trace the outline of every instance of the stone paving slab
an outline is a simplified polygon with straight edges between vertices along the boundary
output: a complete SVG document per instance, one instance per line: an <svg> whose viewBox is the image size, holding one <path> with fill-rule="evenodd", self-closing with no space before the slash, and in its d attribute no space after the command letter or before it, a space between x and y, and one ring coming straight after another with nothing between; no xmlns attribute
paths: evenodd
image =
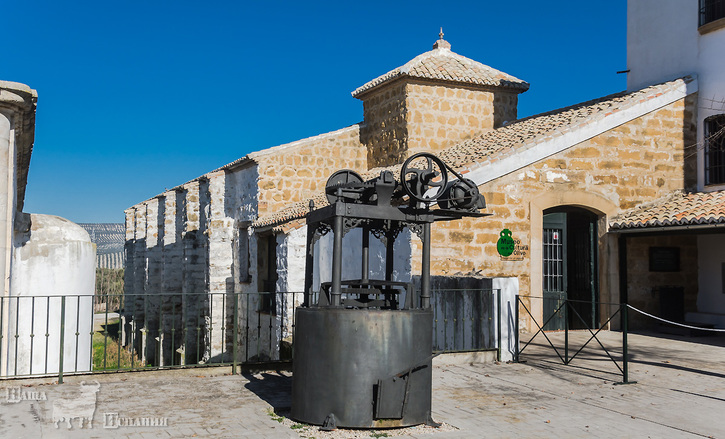
<svg viewBox="0 0 725 439"><path fill-rule="evenodd" d="M568 365L563 365L541 335L523 351L520 364L447 364L443 358L434 369L433 390L433 418L457 427L455 431L399 436L431 439L501 437L611 438L616 437L725 437L725 338L703 337L695 339L650 337L630 334L630 379L638 384L616 385L622 374L596 343L585 349ZM287 372L231 375L229 367L66 377L66 382L60 386L49 379L0 381L0 438L173 438L192 437L239 438L298 438L297 432L275 420L274 409L285 410L290 406L291 374ZM57 429L53 423L57 404L70 413L81 414L95 408L92 427L79 428L79 419L73 419L71 430L61 421ZM610 349L613 359L621 360L621 334L608 332L601 335L603 345ZM585 332L570 334L570 356L589 337ZM132 422L155 421L167 425L125 426L122 419ZM563 333L547 334L563 353ZM355 437L370 437L369 432L357 431ZM346 437L343 431L336 437Z"/></svg>

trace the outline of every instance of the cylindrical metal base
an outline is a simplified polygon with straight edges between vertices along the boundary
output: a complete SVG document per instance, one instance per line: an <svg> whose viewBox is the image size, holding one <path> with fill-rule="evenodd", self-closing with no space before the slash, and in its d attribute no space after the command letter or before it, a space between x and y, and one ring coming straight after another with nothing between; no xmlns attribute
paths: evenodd
<svg viewBox="0 0 725 439"><path fill-rule="evenodd" d="M334 415L337 427L364 428L383 428L415 425L426 422L430 416L432 373L431 363L432 341L432 313L431 309L395 310L328 308L296 308L292 395L292 419L321 426L329 415Z"/></svg>

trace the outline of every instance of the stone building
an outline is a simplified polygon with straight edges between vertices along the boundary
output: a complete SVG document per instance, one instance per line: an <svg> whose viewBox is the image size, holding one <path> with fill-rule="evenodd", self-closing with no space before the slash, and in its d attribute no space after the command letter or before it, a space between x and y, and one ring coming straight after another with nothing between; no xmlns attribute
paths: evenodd
<svg viewBox="0 0 725 439"><path fill-rule="evenodd" d="M11 377L57 373L60 365L59 352L63 349L63 367L66 372L91 370L90 359L95 248L84 229L58 216L23 213L23 207L35 131L36 91L21 83L0 81L0 175L0 259L0 270L4 284L0 302L0 377ZM62 317L62 296L66 296L66 319L64 337L61 337Z"/></svg>
<svg viewBox="0 0 725 439"><path fill-rule="evenodd" d="M692 97L694 110L687 117L695 138L687 141L683 154L688 178L680 191L676 190L651 203L647 203L622 213L611 221L610 232L617 234L624 249L620 261L620 283L627 286L629 303L672 320L681 320L705 326L725 327L725 236L722 229L725 220L725 60L725 1L638 0L627 2L627 85L630 91L649 84L688 74L697 76L698 93ZM680 166L676 159L669 166Z"/></svg>
<svg viewBox="0 0 725 439"><path fill-rule="evenodd" d="M629 227L622 222L643 207L698 189L699 161L687 150L698 142L698 77L687 73L658 80L617 94L518 120L517 97L530 86L524 81L453 52L442 36L430 51L356 89L352 94L363 102L364 122L333 132L256 152L126 210L127 292L135 294L184 293L201 295L203 302L176 303L177 310L187 309L213 322L212 309L223 314L223 292L287 292L303 290L306 236L305 219L311 199L318 208L326 202L322 193L327 177L338 169L352 169L371 179L387 168L399 174L402 161L415 152L433 152L479 186L491 217L454 221L433 227L431 271L452 286L466 278L510 279L506 288L515 287L537 320L551 316L558 300L565 298L581 301L581 320L568 322L575 327L602 325L616 307L600 303L617 303L626 298L650 311L658 311L650 297L653 284L634 271L625 278L620 277L621 250L641 256L642 248L626 246L612 229ZM686 309L696 311L697 267L689 240L666 236L643 246L682 246L682 265L666 282L682 282ZM396 241L395 279L414 282L420 270L420 241L410 232ZM352 256L359 253L360 237L351 232L344 239L349 256L343 268L354 277L362 264ZM218 333L203 348L207 357L223 351L224 336ZM497 241L503 236L514 238L515 252L505 257L497 252ZM372 247L371 265L374 274L384 270L384 250ZM323 260L318 261L313 288L330 277ZM279 293L276 308L294 306ZM141 301L136 307L137 319L141 308L149 309L149 301ZM529 316L521 314L523 324L534 327ZM564 325L564 321L553 321L549 329ZM323 238L316 244L323 248L330 244ZM636 287L636 283L650 282L647 288ZM178 312L170 304L165 314Z"/></svg>

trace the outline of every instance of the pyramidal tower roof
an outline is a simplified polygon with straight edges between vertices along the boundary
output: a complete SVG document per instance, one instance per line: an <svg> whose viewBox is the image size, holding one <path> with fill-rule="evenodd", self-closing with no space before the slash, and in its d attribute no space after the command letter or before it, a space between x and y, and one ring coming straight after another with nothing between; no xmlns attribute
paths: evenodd
<svg viewBox="0 0 725 439"><path fill-rule="evenodd" d="M433 46L433 50L429 51L417 56L405 64L393 70L366 83L352 92L352 96L357 98L383 85L403 77L415 78L476 86L503 88L520 92L528 90L529 86L527 82L451 51L451 45L443 37L442 28L438 39Z"/></svg>

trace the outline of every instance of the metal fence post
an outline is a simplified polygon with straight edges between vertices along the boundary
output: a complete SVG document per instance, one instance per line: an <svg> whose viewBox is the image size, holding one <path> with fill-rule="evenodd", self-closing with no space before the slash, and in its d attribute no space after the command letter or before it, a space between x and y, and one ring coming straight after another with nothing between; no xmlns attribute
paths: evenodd
<svg viewBox="0 0 725 439"><path fill-rule="evenodd" d="M497 295L497 313L496 317L497 325L497 342L498 346L497 355L497 361L501 362L502 356L502 329L501 314L502 316L501 310L502 302L501 293L501 289L498 289L496 293Z"/></svg>
<svg viewBox="0 0 725 439"><path fill-rule="evenodd" d="M630 381L628 371L628 303L620 303L620 310L621 314L622 342L623 343L622 350L623 355L622 362L622 368L619 369L622 371L623 379L621 383L613 383L616 384L636 384L638 381Z"/></svg>
<svg viewBox="0 0 725 439"><path fill-rule="evenodd" d="M233 340L232 353L233 357L232 362L232 373L233 375L237 373L237 366L238 358L237 360L238 328L238 317L239 303L240 297L237 293L233 293L234 300L233 317Z"/></svg>
<svg viewBox="0 0 725 439"><path fill-rule="evenodd" d="M623 383L629 383L628 376L628 348L627 344L628 342L627 338L628 328L628 308L627 304L621 304L622 310L623 348Z"/></svg>
<svg viewBox="0 0 725 439"><path fill-rule="evenodd" d="M569 354L568 356L569 350L569 324L568 320L569 308L570 304L568 300L565 300L564 313L565 337L565 349L564 364L569 364Z"/></svg>
<svg viewBox="0 0 725 439"><path fill-rule="evenodd" d="M60 344L59 357L58 380L58 384L63 384L63 372L64 352L65 318L65 296L61 296L61 312L60 316L61 320L60 331Z"/></svg>
<svg viewBox="0 0 725 439"><path fill-rule="evenodd" d="M519 324L519 302L520 298L518 294L515 297L515 319L514 326L515 330L514 339L515 337L514 344L515 358L514 360L517 364L519 361L519 329L520 331Z"/></svg>

